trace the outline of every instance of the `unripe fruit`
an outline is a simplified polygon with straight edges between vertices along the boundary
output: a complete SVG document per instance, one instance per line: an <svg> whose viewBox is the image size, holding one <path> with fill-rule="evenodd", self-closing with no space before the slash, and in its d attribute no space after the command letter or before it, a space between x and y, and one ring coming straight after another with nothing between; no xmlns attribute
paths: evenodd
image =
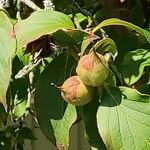
<svg viewBox="0 0 150 150"><path fill-rule="evenodd" d="M78 76L73 76L69 78L63 83L64 84L60 87L59 87L61 91L61 94L65 101L72 104L77 106L81 106L86 104L92 100L93 96L93 88L88 86L84 85Z"/></svg>
<svg viewBox="0 0 150 150"><path fill-rule="evenodd" d="M104 84L104 82L108 76L109 74L109 68L108 61L100 54L93 51L93 52L90 53L90 54L82 56L78 63L78 65L76 69L76 71L79 77L82 81L85 84L91 86L99 86Z"/></svg>

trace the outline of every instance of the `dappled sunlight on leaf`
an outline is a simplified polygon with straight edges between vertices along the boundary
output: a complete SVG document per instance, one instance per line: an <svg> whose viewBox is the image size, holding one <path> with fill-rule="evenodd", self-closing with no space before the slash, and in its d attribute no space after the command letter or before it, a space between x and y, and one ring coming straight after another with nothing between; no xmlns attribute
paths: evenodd
<svg viewBox="0 0 150 150"><path fill-rule="evenodd" d="M99 105L97 116L98 128L101 135L108 149L125 149L130 146L131 149L144 149L148 150L150 147L149 141L150 141L150 108L150 96L141 94L137 91L129 88L124 87L116 88L107 87L107 88L103 96L102 103L100 107Z"/></svg>

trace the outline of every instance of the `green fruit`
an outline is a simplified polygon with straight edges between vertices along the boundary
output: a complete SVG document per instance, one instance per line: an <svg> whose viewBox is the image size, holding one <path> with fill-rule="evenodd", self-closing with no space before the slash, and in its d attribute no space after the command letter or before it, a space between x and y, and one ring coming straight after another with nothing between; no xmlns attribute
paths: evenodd
<svg viewBox="0 0 150 150"><path fill-rule="evenodd" d="M79 77L82 81L85 84L91 86L99 86L104 84L104 82L108 76L109 74L109 67L108 62L101 54L94 52L89 53L91 54L85 55L79 60L78 65L76 69L76 71Z"/></svg>
<svg viewBox="0 0 150 150"><path fill-rule="evenodd" d="M64 84L60 87L59 87L61 91L61 94L65 101L72 104L77 106L81 106L86 104L92 100L93 96L93 90L95 90L91 87L84 85L78 76L73 76L69 78L63 83Z"/></svg>

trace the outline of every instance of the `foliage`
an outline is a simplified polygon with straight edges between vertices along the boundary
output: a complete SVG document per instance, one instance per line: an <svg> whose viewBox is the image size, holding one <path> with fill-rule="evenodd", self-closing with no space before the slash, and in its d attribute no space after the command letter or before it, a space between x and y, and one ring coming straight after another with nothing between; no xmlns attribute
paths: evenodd
<svg viewBox="0 0 150 150"><path fill-rule="evenodd" d="M25 119L29 114L38 120L41 129L49 141L53 143L57 149L64 150L69 149L70 139L70 128L82 120L84 124L84 130L85 136L93 150L102 150L106 149L111 150L123 149L150 150L150 44L150 24L149 11L150 5L149 1L131 0L125 0L122 2L118 0L109 1L107 0L94 0L90 1L84 0L68 0L60 1L56 0L50 1L48 7L39 0L34 3L30 2L26 4L20 1L16 4L9 1L10 6L2 5L3 9L0 10L0 106L0 149L5 150L23 150L24 139L33 140L37 140L31 129L26 126ZM85 105L79 107L66 103L61 96L59 88L67 78L76 74L76 68L80 57L92 51L96 51L107 58L109 65L109 75L102 86L94 87L95 92L92 101ZM32 102L35 108L32 107Z"/></svg>

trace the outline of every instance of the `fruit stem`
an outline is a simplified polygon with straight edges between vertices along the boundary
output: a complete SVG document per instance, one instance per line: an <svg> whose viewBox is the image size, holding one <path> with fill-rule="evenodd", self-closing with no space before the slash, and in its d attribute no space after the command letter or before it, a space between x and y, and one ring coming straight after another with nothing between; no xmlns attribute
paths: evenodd
<svg viewBox="0 0 150 150"><path fill-rule="evenodd" d="M62 88L53 83L51 83L51 86L53 86L59 89L60 89Z"/></svg>

